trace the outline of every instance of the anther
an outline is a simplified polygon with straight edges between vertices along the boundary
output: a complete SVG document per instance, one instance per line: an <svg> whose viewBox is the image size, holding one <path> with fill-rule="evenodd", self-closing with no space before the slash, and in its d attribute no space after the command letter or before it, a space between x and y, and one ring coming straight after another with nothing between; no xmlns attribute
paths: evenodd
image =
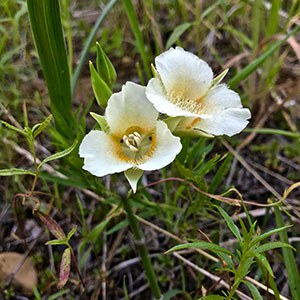
<svg viewBox="0 0 300 300"><path fill-rule="evenodd" d="M128 146L130 150L134 152L138 152L138 148L134 147L136 146L130 145Z"/></svg>

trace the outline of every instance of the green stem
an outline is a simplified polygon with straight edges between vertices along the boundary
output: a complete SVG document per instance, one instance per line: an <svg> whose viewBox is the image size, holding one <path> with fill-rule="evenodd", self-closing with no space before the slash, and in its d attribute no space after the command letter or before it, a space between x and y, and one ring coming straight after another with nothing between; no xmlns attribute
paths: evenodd
<svg viewBox="0 0 300 300"><path fill-rule="evenodd" d="M132 200L129 198L122 198L123 206L127 214L128 221L130 225L135 241L137 249L145 270L147 279L148 279L149 283L152 293L156 299L161 299L161 292L157 282L156 276L154 271L152 265L147 249L145 245L144 238L141 231L137 220L132 210L132 207L130 201Z"/></svg>

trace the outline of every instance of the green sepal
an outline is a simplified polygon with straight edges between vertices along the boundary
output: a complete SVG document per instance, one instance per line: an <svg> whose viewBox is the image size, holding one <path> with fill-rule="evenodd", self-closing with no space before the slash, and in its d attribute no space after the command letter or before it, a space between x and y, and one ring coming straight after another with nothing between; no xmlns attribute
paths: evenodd
<svg viewBox="0 0 300 300"><path fill-rule="evenodd" d="M109 87L112 88L112 87L115 82L117 76L116 71L112 63L98 42L96 43L97 47L97 56L96 63L97 71L100 76Z"/></svg>
<svg viewBox="0 0 300 300"><path fill-rule="evenodd" d="M198 118L190 117L177 116L175 117L170 117L164 120L164 121L167 125L169 129L174 135L182 137L186 136L195 137L204 137L213 138L214 136L210 134L203 131L195 126L191 125Z"/></svg>
<svg viewBox="0 0 300 300"><path fill-rule="evenodd" d="M143 175L144 171L139 169L132 168L125 171L124 174L130 185L134 193L136 193L137 188L137 184L142 175Z"/></svg>
<svg viewBox="0 0 300 300"><path fill-rule="evenodd" d="M112 94L112 92L108 85L105 82L100 76L97 72L93 65L91 61L90 60L89 64L91 76L91 80L92 86L98 105L104 108L108 105L107 104L108 100Z"/></svg>
<svg viewBox="0 0 300 300"><path fill-rule="evenodd" d="M212 82L211 87L212 87L220 83L226 75L228 73L229 69L225 69L224 71L212 80Z"/></svg>
<svg viewBox="0 0 300 300"><path fill-rule="evenodd" d="M109 126L104 116L97 114L93 112L90 112L90 114L96 121L99 125L102 131L106 132L106 134L109 130Z"/></svg>

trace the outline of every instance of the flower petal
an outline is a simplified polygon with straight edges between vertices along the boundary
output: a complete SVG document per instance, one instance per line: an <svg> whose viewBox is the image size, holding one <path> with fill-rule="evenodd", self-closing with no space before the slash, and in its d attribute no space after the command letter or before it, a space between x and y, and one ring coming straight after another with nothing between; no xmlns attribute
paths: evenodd
<svg viewBox="0 0 300 300"><path fill-rule="evenodd" d="M225 134L231 136L238 133L244 129L247 125L249 123L248 120L251 116L250 109L242 108L242 104L239 95L235 92L231 90L225 85L221 84L211 89L207 95L203 100L203 111L204 115L200 115L200 120L195 127L206 132L210 134L216 135L220 135Z"/></svg>
<svg viewBox="0 0 300 300"><path fill-rule="evenodd" d="M230 109L225 109L221 111L217 111L213 114L212 114L210 118L201 119L195 126L194 130L198 128L210 134L217 135L221 135L225 134L231 136L240 132L246 127L249 122L248 120L251 116L249 109L243 108L228 108Z"/></svg>
<svg viewBox="0 0 300 300"><path fill-rule="evenodd" d="M128 163L123 161L118 157L114 151L115 150L115 146L109 135L101 131L93 130L85 136L79 148L79 155L84 158L84 164L83 169L87 170L92 174L101 177L109 174L118 173L126 170L132 167L132 165Z"/></svg>
<svg viewBox="0 0 300 300"><path fill-rule="evenodd" d="M220 84L211 89L203 100L202 107L203 105L203 113L209 115L216 113L217 111L221 111L225 109L232 108L242 108L242 104L240 98L240 97L237 93L230 89L224 84Z"/></svg>
<svg viewBox="0 0 300 300"><path fill-rule="evenodd" d="M128 128L133 127L139 127L143 129L150 130L155 127L156 122L158 115L158 113L152 104L147 98L145 94L145 87L139 85L132 82L127 82L122 88L121 92L113 94L108 101L108 105L106 109L106 118L110 127L111 132L117 135L123 135Z"/></svg>
<svg viewBox="0 0 300 300"><path fill-rule="evenodd" d="M207 63L195 55L182 49L182 48L176 46L176 49L172 48L165 52L155 58L155 64L158 72L168 94L172 92L184 93L189 99L197 99L205 95L211 84L213 78L213 74L212 70Z"/></svg>
<svg viewBox="0 0 300 300"><path fill-rule="evenodd" d="M181 143L179 138L172 135L166 124L162 121L158 121L156 131L156 147L153 153L149 159L143 163L137 166L139 169L147 171L160 169L171 163L175 158L177 154L181 151L182 147Z"/></svg>
<svg viewBox="0 0 300 300"><path fill-rule="evenodd" d="M149 82L146 88L146 95L149 100L159 112L166 114L169 116L173 117L180 116L193 117L198 116L198 115L183 109L182 109L178 106L177 106L170 102L162 84L158 78L152 78Z"/></svg>
<svg viewBox="0 0 300 300"><path fill-rule="evenodd" d="M142 175L143 175L144 171L139 169L133 168L132 169L126 170L124 173L124 174L130 185L134 193L136 193L137 185L138 182Z"/></svg>

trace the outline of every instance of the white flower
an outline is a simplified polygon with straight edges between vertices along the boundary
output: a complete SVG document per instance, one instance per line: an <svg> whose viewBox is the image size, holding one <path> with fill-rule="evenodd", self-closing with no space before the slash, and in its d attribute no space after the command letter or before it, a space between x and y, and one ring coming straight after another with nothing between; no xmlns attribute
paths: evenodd
<svg viewBox="0 0 300 300"><path fill-rule="evenodd" d="M93 130L84 137L79 149L79 155L84 158L84 164L83 168L94 175L101 177L106 175L125 171L125 175L135 193L137 184L144 171L156 170L162 168L172 162L180 151L182 147L179 138L172 135L166 124L162 121L157 121L158 113L151 103L147 99L145 93L145 88L132 82L128 82L122 88L121 92L113 94L110 98L106 110L105 117L109 128L108 132Z"/></svg>
<svg viewBox="0 0 300 300"><path fill-rule="evenodd" d="M239 95L223 84L216 84L213 80L213 72L206 62L202 60L195 55L176 46L176 49L172 48L156 57L155 62L157 73L156 78L152 78L149 82L146 89L146 96L159 112L166 114L172 117L188 117L180 124L185 126L186 130L190 129L205 133L209 135L220 135L224 134L231 136L239 132L245 128L251 115L249 110L242 107L241 101Z"/></svg>

